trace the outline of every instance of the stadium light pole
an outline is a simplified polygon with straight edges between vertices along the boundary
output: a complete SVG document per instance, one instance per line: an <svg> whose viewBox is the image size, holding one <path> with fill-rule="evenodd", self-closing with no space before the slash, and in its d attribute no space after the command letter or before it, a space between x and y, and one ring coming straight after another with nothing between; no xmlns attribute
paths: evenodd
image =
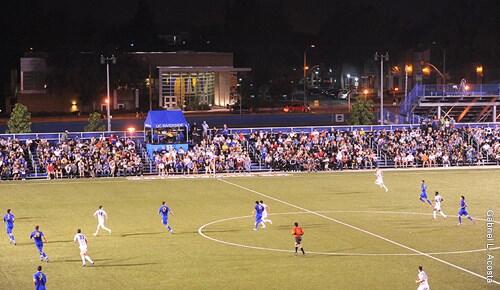
<svg viewBox="0 0 500 290"><path fill-rule="evenodd" d="M304 80L303 82L304 100L304 107L307 107L307 96L306 92L307 86L307 71L309 67L307 65L307 48L313 48L317 47L313 44L312 44L305 47L303 57L303 76Z"/></svg>
<svg viewBox="0 0 500 290"><path fill-rule="evenodd" d="M111 104L110 95L110 86L109 67L110 61L112 64L116 64L116 58L113 54L111 57L106 57L102 55L101 56L101 64L106 64L106 68L107 86L107 131L110 132L111 130L111 123L110 108Z"/></svg>
<svg viewBox="0 0 500 290"><path fill-rule="evenodd" d="M389 61L389 55L387 51L385 55L376 52L374 57L375 61L381 60L380 61L380 125L384 125L383 103L383 81L384 77L383 68L383 62L385 61Z"/></svg>

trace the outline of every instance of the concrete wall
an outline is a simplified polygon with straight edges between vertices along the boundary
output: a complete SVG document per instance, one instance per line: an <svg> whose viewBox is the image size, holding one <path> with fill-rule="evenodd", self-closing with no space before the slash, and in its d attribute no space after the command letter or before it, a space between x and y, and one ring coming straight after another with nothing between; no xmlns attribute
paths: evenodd
<svg viewBox="0 0 500 290"><path fill-rule="evenodd" d="M222 72L220 73L216 73L216 81L214 103L215 106L220 106L224 107L231 102L230 101L231 86L235 83L236 75L235 77L234 73L229 72Z"/></svg>

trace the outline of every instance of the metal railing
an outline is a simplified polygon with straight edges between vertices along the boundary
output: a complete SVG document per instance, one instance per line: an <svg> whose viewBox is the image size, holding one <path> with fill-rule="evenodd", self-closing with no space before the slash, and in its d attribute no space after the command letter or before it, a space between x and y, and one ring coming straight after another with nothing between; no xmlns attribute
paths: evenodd
<svg viewBox="0 0 500 290"><path fill-rule="evenodd" d="M417 104L421 97L428 96L440 96L444 97L449 96L500 96L500 84L466 84L463 88L459 85L423 85L419 84L414 86L400 105L400 113L406 116L410 115L414 106Z"/></svg>

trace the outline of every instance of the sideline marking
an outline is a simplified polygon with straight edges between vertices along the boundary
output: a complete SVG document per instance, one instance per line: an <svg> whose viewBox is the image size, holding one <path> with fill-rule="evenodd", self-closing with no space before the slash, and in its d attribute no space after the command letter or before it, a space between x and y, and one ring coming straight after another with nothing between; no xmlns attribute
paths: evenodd
<svg viewBox="0 0 500 290"><path fill-rule="evenodd" d="M333 218L327 216L317 212L312 211L279 199L259 192L243 186L222 179L218 179L219 181L254 193L264 197L284 204L295 208L315 215L332 221L350 228L367 234L374 237L378 238L392 244L406 249L424 256L452 267L456 269L460 270L482 279L487 280L487 278L477 273L454 264L433 256L408 246L402 244L379 235L363 229ZM494 284L500 285L500 282L495 280L491 280Z"/></svg>
<svg viewBox="0 0 500 290"><path fill-rule="evenodd" d="M246 173L217 173L215 176L212 174L169 175L162 178L155 174L146 175L139 177L107 177L76 179L70 182L67 178L54 180L47 180L42 178L36 179L31 179L23 181L0 181L0 186L9 186L21 184L36 185L48 185L81 184L89 182L96 183L111 183L116 182L139 181L171 180L174 179L193 179L210 180L228 177L294 177L302 175L323 175L321 174L339 175L374 172L375 169L360 169L358 170L350 169L339 171L335 170L329 171L320 171L312 173L307 171L295 172L273 171L265 171ZM383 172L403 172L407 174L415 174L421 171L430 171L430 173L438 173L443 170L455 171L464 170L473 170L474 174L478 170L488 170L495 171L500 169L500 165L485 165L483 166L472 166L439 167L419 168L384 168Z"/></svg>
<svg viewBox="0 0 500 290"><path fill-rule="evenodd" d="M269 251L293 253L295 251L281 249L253 246L220 240L207 235L202 231L207 227L211 225L227 221L251 218L254 216L241 216L239 217L233 217L216 220L203 225L198 228L198 233L205 238L220 243L228 245L252 249ZM420 256L420 254L414 253L359 253L337 252L323 252L307 251L311 254L338 256ZM331 210L327 211L316 211L319 213L363 213L386 214L403 214L426 215L433 215L431 214L405 212L383 211L354 211ZM484 249L465 250L442 252L431 252L426 254L433 255L445 255L462 254L487 251L488 249L484 248ZM298 211L296 212L272 213L268 215L287 215L304 214L309 213L304 211ZM500 247L489 248L491 250L498 250Z"/></svg>

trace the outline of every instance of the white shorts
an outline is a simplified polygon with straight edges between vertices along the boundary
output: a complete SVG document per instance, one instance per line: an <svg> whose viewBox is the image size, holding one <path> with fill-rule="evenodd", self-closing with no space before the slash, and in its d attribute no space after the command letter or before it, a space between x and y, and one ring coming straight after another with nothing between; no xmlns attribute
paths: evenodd
<svg viewBox="0 0 500 290"><path fill-rule="evenodd" d="M439 205L435 205L434 208L434 210L439 211L441 211L441 206Z"/></svg>
<svg viewBox="0 0 500 290"><path fill-rule="evenodd" d="M83 246L85 247L80 247L80 254L83 255L87 253L87 246Z"/></svg>
<svg viewBox="0 0 500 290"><path fill-rule="evenodd" d="M382 185L383 184L383 180L381 179L377 179L375 182L376 185Z"/></svg>
<svg viewBox="0 0 500 290"><path fill-rule="evenodd" d="M416 289L419 290L430 290L430 287L427 285L418 285L420 286Z"/></svg>
<svg viewBox="0 0 500 290"><path fill-rule="evenodd" d="M268 213L267 212L263 212L262 217L264 219L266 219L268 217Z"/></svg>
<svg viewBox="0 0 500 290"><path fill-rule="evenodd" d="M105 223L103 220L102 222L98 222L98 227L105 227Z"/></svg>

